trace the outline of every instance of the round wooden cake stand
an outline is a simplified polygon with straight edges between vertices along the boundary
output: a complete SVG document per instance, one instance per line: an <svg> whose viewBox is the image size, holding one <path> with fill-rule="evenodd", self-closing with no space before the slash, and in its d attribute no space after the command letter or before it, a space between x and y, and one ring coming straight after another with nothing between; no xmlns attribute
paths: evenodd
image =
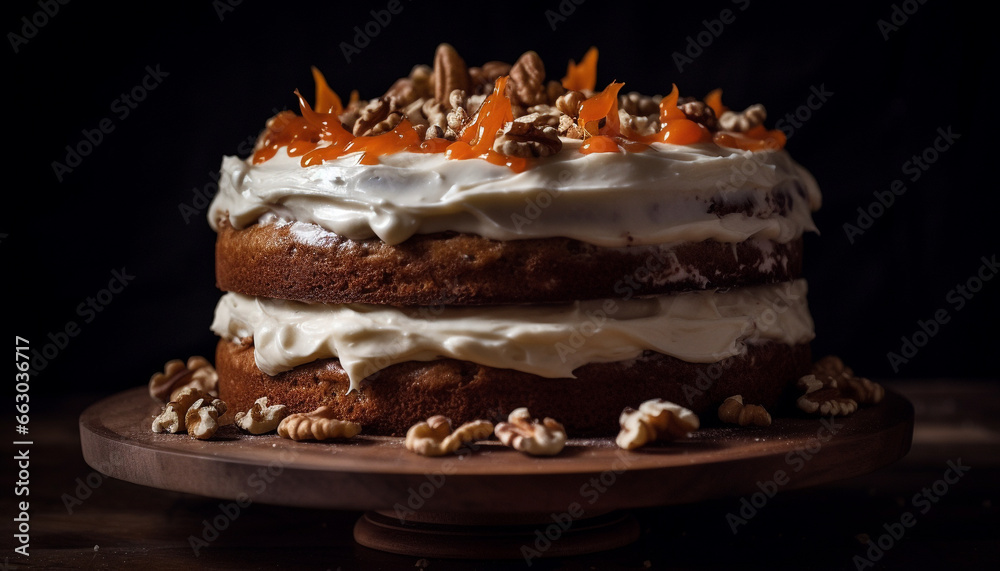
<svg viewBox="0 0 1000 571"><path fill-rule="evenodd" d="M635 451L618 450L612 439L571 439L560 455L540 458L525 456L494 441L480 442L450 457L426 458L406 451L402 438L359 435L350 441L296 442L272 435L250 436L224 425L211 441L199 441L188 436L151 433L151 419L161 410L142 387L111 396L89 407L80 417L82 449L87 464L107 475L142 485L211 497L301 507L367 511L355 526L355 539L362 545L390 552L426 557L488 558L591 553L628 544L639 537L637 521L625 509L695 502L729 496L748 496L816 485L866 473L898 460L910 449L914 410L908 401L891 391L880 404L839 419L777 418L769 428L705 427L682 441L651 445Z"/></svg>

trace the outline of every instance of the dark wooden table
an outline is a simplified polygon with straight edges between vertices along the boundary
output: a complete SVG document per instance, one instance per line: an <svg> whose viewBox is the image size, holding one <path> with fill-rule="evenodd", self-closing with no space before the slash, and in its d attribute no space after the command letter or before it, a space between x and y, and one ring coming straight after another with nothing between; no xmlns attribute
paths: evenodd
<svg viewBox="0 0 1000 571"><path fill-rule="evenodd" d="M971 569L1000 568L1000 520L995 503L1000 483L1000 382L939 380L886 383L914 403L917 418L912 450L905 459L871 474L814 488L778 492L742 524L730 517L751 514L738 497L678 506L634 511L642 529L640 540L626 547L591 555L557 559L532 559L531 569L721 569L746 568L839 569L940 569L959 565ZM30 500L30 558L15 554L14 523L9 523L0 569L35 568L73 569L282 568L309 569L504 569L528 567L525 561L464 561L397 556L355 545L351 533L360 513L280 507L253 503L240 507L231 502L144 487L108 478L86 465L81 456L77 422L82 410L105 395L42 402L33 410L30 497L16 497L11 486L4 495L2 515L9 522L18 515L17 500Z"/></svg>

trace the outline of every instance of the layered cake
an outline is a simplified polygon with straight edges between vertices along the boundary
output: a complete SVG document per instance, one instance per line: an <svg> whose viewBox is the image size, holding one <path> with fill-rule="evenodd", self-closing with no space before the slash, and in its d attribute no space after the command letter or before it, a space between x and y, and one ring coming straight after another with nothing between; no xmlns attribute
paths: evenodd
<svg viewBox="0 0 1000 571"><path fill-rule="evenodd" d="M596 49L558 80L548 79L540 56L528 51L512 65L496 61L469 68L451 46L441 45L431 66L417 66L380 97L363 101L354 94L345 106L315 69L316 95L312 104L298 92L299 113L283 112L269 120L250 158L226 157L208 220L217 232L217 284L224 292L211 327L220 337L216 358L220 396L235 410L245 410L263 395L295 412L327 405L371 434L399 434L432 415L446 415L456 422L503 418L519 406L561 421L572 436L615 434L622 409L659 397L703 413L738 393L748 402L774 408L784 391L811 368L809 344L814 334L802 277L802 233L815 230L811 217L821 200L815 180L783 151L784 135L764 127L765 112L759 104L738 112L723 107L719 91L701 100L680 97L676 86L665 97L622 92L623 83L596 86Z"/></svg>

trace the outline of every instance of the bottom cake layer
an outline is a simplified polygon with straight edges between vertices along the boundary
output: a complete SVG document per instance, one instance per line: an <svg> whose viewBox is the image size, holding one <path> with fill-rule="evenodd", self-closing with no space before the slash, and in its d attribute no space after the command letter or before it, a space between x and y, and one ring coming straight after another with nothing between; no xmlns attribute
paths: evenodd
<svg viewBox="0 0 1000 571"><path fill-rule="evenodd" d="M220 340L216 356L220 396L232 410L248 410L255 400L266 395L271 404L284 404L293 412L305 412L324 405L333 407L343 419L361 423L366 434L403 435L409 427L435 414L445 415L457 424L477 419L504 420L511 410L525 405L535 417L552 417L565 425L571 437L615 434L618 430L618 418L624 407L637 407L644 399L661 398L678 403L700 414L714 416L714 408L730 395L742 394L745 402L760 404L773 411L785 391L798 378L808 372L812 362L808 343L793 345L774 342L748 345L748 352L710 364L692 363L648 350L638 359L609 363L591 363L574 370L575 378L552 379L514 370L493 368L459 360L410 361L392 365L362 380L361 390L348 393L350 382L338 359L322 359L270 377L255 364L253 344Z"/></svg>

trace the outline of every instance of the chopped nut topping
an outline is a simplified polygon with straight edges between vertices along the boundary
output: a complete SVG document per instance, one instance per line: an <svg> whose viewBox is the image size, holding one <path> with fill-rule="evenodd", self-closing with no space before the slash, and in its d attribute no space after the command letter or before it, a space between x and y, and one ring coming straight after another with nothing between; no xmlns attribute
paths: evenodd
<svg viewBox="0 0 1000 571"><path fill-rule="evenodd" d="M159 415L152 421L152 431L156 433L168 433L175 434L185 432L187 429L185 416L190 407L196 402L213 398L210 394L195 387L188 387L176 393L171 402L167 403Z"/></svg>
<svg viewBox="0 0 1000 571"><path fill-rule="evenodd" d="M190 406L185 414L186 429L189 435L200 440L206 440L211 438L219 428L219 417L225 414L227 407L225 403L217 398L210 401L204 398L196 401Z"/></svg>
<svg viewBox="0 0 1000 571"><path fill-rule="evenodd" d="M740 112L726 111L718 119L720 128L727 131L741 132L745 132L763 123L766 118L766 111L763 105L755 104Z"/></svg>
<svg viewBox="0 0 1000 571"><path fill-rule="evenodd" d="M439 456L451 453L457 450L462 444L476 440L488 438L493 431L493 425L490 421L479 420L465 423L452 433L450 419L440 415L436 415L411 427L407 432L405 443L407 449L418 454L426 456Z"/></svg>
<svg viewBox="0 0 1000 571"><path fill-rule="evenodd" d="M557 130L551 127L540 128L528 123L515 121L506 125L501 135L496 138L494 144L494 150L504 155L527 158L547 157L560 151L562 146Z"/></svg>
<svg viewBox="0 0 1000 571"><path fill-rule="evenodd" d="M547 417L541 422L531 417L527 408L523 407L514 410L509 414L507 422L501 422L496 425L495 432L498 438L503 444L530 455L556 455L564 448L567 436L563 425L552 419Z"/></svg>
<svg viewBox="0 0 1000 571"><path fill-rule="evenodd" d="M657 133L660 129L660 124L657 117L653 116L639 116L631 115L619 109L619 117L622 131L640 136L649 136Z"/></svg>
<svg viewBox="0 0 1000 571"><path fill-rule="evenodd" d="M443 43L438 46L435 56L432 79L435 99L449 108L449 95L456 89L468 90L469 78L464 60L459 56L457 52L451 45Z"/></svg>
<svg viewBox="0 0 1000 571"><path fill-rule="evenodd" d="M691 98L687 98L678 104L678 108L684 113L687 119L701 124L711 131L717 131L719 128L718 120L713 109L702 101Z"/></svg>
<svg viewBox="0 0 1000 571"><path fill-rule="evenodd" d="M535 51L527 51L515 62L510 71L510 82L508 86L508 91L512 104L527 107L548 103L548 92L545 83L545 70L543 62Z"/></svg>
<svg viewBox="0 0 1000 571"><path fill-rule="evenodd" d="M172 360L166 363L164 372L153 374L149 382L149 393L154 399L164 402L176 400L173 395L186 388L196 388L202 391L213 393L217 390L218 376L214 368L203 356L191 356L186 364L180 360Z"/></svg>
<svg viewBox="0 0 1000 571"><path fill-rule="evenodd" d="M315 440L320 441L329 439L352 438L361 432L361 425L356 423L337 419L335 410L327 406L322 406L309 413L298 413L287 416L278 424L277 431L279 436L297 441L306 440Z"/></svg>
<svg viewBox="0 0 1000 571"><path fill-rule="evenodd" d="M754 425L759 426L768 426L772 423L772 418L765 408L759 405L749 404L744 404L743 399L741 395L729 396L718 409L718 416L721 421L742 426Z"/></svg>
<svg viewBox="0 0 1000 571"><path fill-rule="evenodd" d="M268 406L268 397L260 397L247 412L238 412L235 417L235 424L243 430L252 434L263 434L277 430L279 423L289 414L286 405L278 405Z"/></svg>
<svg viewBox="0 0 1000 571"><path fill-rule="evenodd" d="M621 430L616 438L616 442L620 448L631 450L656 440L671 440L683 437L700 426L699 418L691 411L674 403L660 399L654 399L643 402L638 409L625 408L620 417Z"/></svg>

